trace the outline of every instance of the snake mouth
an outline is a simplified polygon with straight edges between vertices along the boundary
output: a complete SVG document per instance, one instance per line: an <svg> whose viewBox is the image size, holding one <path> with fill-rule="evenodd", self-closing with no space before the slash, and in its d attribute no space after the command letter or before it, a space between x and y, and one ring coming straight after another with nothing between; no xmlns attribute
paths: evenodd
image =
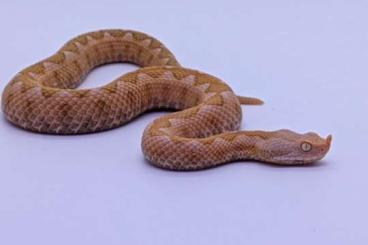
<svg viewBox="0 0 368 245"><path fill-rule="evenodd" d="M321 157L301 158L291 157L276 157L273 162L277 164L288 165L299 165L310 164L316 162L321 159L323 158L323 156Z"/></svg>
<svg viewBox="0 0 368 245"><path fill-rule="evenodd" d="M285 156L279 157L275 157L273 162L277 164L288 165L299 165L310 164L316 162L320 160L324 157L325 154L321 155L323 156L313 157L291 157Z"/></svg>

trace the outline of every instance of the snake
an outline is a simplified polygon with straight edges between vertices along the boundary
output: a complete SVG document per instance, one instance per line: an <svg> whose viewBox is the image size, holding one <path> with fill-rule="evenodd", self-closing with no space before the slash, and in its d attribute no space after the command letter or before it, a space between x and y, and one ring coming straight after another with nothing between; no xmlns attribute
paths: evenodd
<svg viewBox="0 0 368 245"><path fill-rule="evenodd" d="M13 124L23 129L39 133L67 135L98 132L118 127L130 121L145 112L162 109L172 111L152 121L144 130L141 143L142 152L149 163L160 168L174 170L201 170L236 161L257 161L280 165L300 165L313 163L323 158L329 150L332 136L324 138L313 132L303 134L284 129L274 131L250 130L240 131L242 116L242 105L252 105L263 104L260 99L236 95L227 83L216 77L198 70L182 67L168 48L156 38L138 31L117 29L104 29L81 34L65 43L56 53L18 72L5 87L2 94L1 107L5 118ZM89 72L96 67L114 62L123 62L135 64L140 67L134 71L122 75L106 85L88 89L77 88Z"/></svg>

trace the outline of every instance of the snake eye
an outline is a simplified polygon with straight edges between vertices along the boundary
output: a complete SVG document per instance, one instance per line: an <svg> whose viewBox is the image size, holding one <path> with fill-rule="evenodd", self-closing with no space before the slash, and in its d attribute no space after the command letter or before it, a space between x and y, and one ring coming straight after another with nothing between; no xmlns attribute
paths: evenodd
<svg viewBox="0 0 368 245"><path fill-rule="evenodd" d="M312 145L311 144L307 142L303 142L301 145L301 147L302 151L307 152L311 150L312 149Z"/></svg>

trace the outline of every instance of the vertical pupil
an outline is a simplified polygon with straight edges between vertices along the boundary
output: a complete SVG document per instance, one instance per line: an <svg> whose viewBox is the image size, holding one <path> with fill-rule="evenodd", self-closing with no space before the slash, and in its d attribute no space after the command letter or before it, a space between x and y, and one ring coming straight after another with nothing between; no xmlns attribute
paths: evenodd
<svg viewBox="0 0 368 245"><path fill-rule="evenodd" d="M303 143L302 146L302 150L305 151L309 151L311 149L311 145L307 143Z"/></svg>

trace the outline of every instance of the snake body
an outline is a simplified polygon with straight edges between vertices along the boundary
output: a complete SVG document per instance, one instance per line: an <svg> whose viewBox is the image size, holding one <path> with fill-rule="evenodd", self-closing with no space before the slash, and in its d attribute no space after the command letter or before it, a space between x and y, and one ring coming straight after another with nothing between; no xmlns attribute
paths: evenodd
<svg viewBox="0 0 368 245"><path fill-rule="evenodd" d="M207 168L232 161L249 159L280 164L305 164L320 160L330 148L331 136L325 139L314 133L300 134L288 130L268 131L239 131L242 115L240 104L260 103L255 99L236 96L230 87L218 78L202 72L181 67L172 53L158 40L146 34L130 30L102 30L83 34L69 41L55 54L19 72L5 87L2 98L2 109L7 119L15 125L30 131L53 134L77 134L95 132L118 127L144 112L154 109L169 108L178 111L163 116L150 123L144 131L142 139L142 149L145 156L152 164L162 168L177 170L195 170ZM104 86L91 89L75 89L90 70L100 65L114 62L130 62L143 67L124 75Z"/></svg>

